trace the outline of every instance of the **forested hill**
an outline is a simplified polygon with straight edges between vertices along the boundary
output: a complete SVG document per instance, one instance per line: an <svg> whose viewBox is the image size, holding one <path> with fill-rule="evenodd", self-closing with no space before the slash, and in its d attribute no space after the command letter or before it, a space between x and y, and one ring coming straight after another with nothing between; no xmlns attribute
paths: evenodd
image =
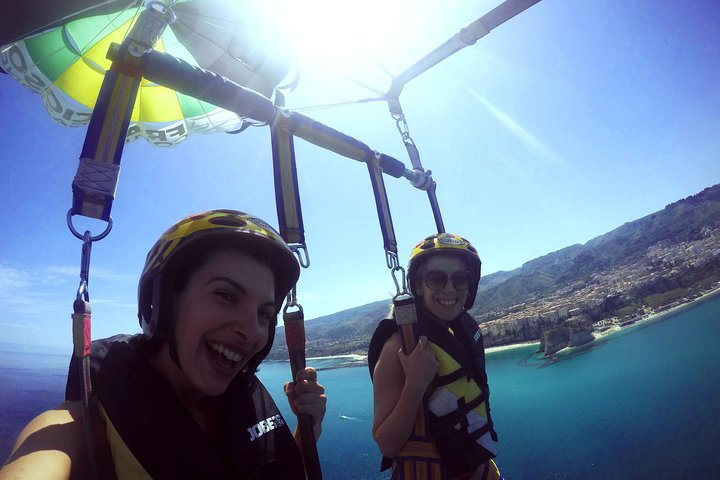
<svg viewBox="0 0 720 480"><path fill-rule="evenodd" d="M653 286L634 289L623 289L623 295L612 314L634 313L621 309L631 304L641 307L643 297L632 297L643 294L659 294L666 290L689 289L695 284L706 285L716 281L720 271L720 247L715 251L715 246L720 245L720 183L699 193L668 205L662 210L623 225L582 245L576 244L527 262L517 269L507 272L501 271L486 276L481 280L475 306L470 312L479 322L498 321L529 304L545 302L559 293L577 290L594 282L615 282L612 272L622 272L624 267L651 271L654 278ZM389 300L382 300L305 322L308 356L336 355L346 353L364 353L376 324L389 310ZM270 358L288 358L282 326L278 331ZM612 285L602 285L603 295L613 295Z"/></svg>

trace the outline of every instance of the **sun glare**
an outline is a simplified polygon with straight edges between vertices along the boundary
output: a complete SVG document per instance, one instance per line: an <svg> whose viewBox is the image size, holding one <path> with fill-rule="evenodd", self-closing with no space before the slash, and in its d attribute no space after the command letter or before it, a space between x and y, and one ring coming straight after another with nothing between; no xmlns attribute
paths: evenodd
<svg viewBox="0 0 720 480"><path fill-rule="evenodd" d="M350 74L370 63L382 65L388 58L402 33L402 25L398 25L398 18L406 18L412 11L410 4L404 1L386 2L375 0L345 2L334 0L312 0L301 2L290 0L268 0L268 5L274 16L290 39L294 53L300 61L312 63L333 70Z"/></svg>

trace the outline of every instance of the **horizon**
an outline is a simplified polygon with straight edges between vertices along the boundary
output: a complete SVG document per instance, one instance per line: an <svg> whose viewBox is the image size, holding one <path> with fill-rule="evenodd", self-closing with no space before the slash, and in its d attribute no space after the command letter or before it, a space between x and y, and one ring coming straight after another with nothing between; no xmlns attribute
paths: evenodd
<svg viewBox="0 0 720 480"><path fill-rule="evenodd" d="M691 306L699 301L707 301L720 294L720 287L717 287L713 292L673 308L659 312L632 324L634 326L649 323L669 315L678 313L684 309ZM502 270L496 271L482 276L487 277L499 273L505 273L522 268L527 263L542 257L553 254L572 246L579 245L585 245L595 239L604 236L625 225L653 215L663 210L669 206L689 197L684 197L672 202L661 209L639 218L627 222L584 242L566 246L559 249L525 261L520 266L508 271ZM391 302L392 298L374 300L316 317L306 319L305 323L339 314L375 303L383 301ZM37 347L42 345L0 341L0 350L10 347L23 347L18 351L22 353L30 353L34 351L32 347ZM537 343L538 342L528 342L490 347L488 353L500 352L510 348L518 348ZM49 348L55 348L53 352L44 352L49 355L58 355L72 353L72 345L50 345ZM328 357L308 357L308 360L352 356L357 354L341 354ZM623 332L626 328L603 334L598 338L604 338L610 335ZM716 184L705 188L695 194L689 196L693 196L707 189L720 185ZM283 323L279 321L277 329L284 328ZM272 361L288 361L286 360L268 360Z"/></svg>
<svg viewBox="0 0 720 480"><path fill-rule="evenodd" d="M715 110L720 101L720 12L712 1L697 2L676 11L673 6L645 0L628 4L602 0L588 4L561 4L543 0L408 83L400 99L424 167L432 172L446 229L470 239L479 251L487 274L518 269L527 261L600 236L720 182L720 121ZM12 76L0 74L0 140L5 155L0 163L3 237L0 241L0 320L5 339L25 345L71 347L70 315L79 277L81 243L68 232L65 217L71 203L71 185L87 128L68 128L51 121L40 96L23 88ZM239 135L193 134L179 146L162 149L140 139L125 146L119 185L113 208L114 227L106 239L95 243L89 270L94 338L139 331L136 315L136 284L148 249L164 229L188 214L215 208L235 208L250 212L277 226L268 128L251 128ZM296 144L299 187L311 267L302 271L297 297L310 320L392 297L395 290L385 259L372 192L365 166L299 140ZM384 90L389 78L370 58L397 74L500 2L480 0L455 4L392 4L386 11L371 1L337 13L308 3L294 35L311 35L305 47L319 50L301 52L304 68L298 88L286 97L290 110L369 95L333 70ZM307 115L409 165L398 130L385 105L375 103L320 110ZM405 265L412 246L435 230L426 196L403 180L384 176L397 237L400 265ZM75 217L79 230L101 231L105 223ZM344 21L346 15L373 20L377 34L364 34L367 23ZM363 57L355 53L360 46L368 50Z"/></svg>

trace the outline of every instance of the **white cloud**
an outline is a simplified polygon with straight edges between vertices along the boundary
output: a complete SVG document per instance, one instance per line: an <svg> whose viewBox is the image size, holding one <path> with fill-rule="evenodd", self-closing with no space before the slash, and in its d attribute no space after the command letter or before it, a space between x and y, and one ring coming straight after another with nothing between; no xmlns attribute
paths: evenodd
<svg viewBox="0 0 720 480"><path fill-rule="evenodd" d="M101 267L91 267L89 274L91 279L101 279L125 282L135 282L139 279L137 274L122 274L110 271ZM45 272L49 274L55 274L75 278L79 281L79 267L67 266L46 267Z"/></svg>
<svg viewBox="0 0 720 480"><path fill-rule="evenodd" d="M38 269L22 269L11 266L5 263L0 263L0 309L7 314L24 315L50 314L55 315L60 312L67 313L71 307L79 280L79 272L77 267L49 267ZM118 274L102 269L95 269L90 272L91 284L93 279L99 279L123 282L137 281L129 275ZM92 299L94 303L103 303L123 308L131 307L125 303L120 303L110 298L104 299Z"/></svg>
<svg viewBox="0 0 720 480"><path fill-rule="evenodd" d="M44 275L39 275L31 271L17 269L0 263L0 309L8 313L34 314L47 312L51 308L56 308L60 305L53 299L53 295L49 293L46 287L50 285L56 285L64 282L56 277Z"/></svg>

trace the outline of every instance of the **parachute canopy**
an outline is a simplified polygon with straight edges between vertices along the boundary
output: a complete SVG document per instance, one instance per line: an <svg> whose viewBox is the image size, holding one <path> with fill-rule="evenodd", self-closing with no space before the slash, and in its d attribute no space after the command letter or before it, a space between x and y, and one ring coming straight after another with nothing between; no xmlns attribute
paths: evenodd
<svg viewBox="0 0 720 480"><path fill-rule="evenodd" d="M0 48L0 67L29 89L41 94L46 108L52 118L64 125L77 126L88 123L106 70L110 68L111 62L106 56L111 43L121 44L144 7L141 2L91 2L83 1L58 2L46 14L33 2L17 2L4 17L3 23L12 24L10 17L19 18L18 25L4 32L0 40L15 40ZM250 4L229 0L186 0L172 6L176 19L164 32L154 50L168 53L189 63L215 72L268 97L288 72L291 62L290 50L267 25L263 15ZM128 142L142 136L152 143L161 146L174 145L184 140L190 132L223 132L239 130L244 120L236 114L143 79L134 107L128 132ZM68 8L65 12L58 11L58 4Z"/></svg>

